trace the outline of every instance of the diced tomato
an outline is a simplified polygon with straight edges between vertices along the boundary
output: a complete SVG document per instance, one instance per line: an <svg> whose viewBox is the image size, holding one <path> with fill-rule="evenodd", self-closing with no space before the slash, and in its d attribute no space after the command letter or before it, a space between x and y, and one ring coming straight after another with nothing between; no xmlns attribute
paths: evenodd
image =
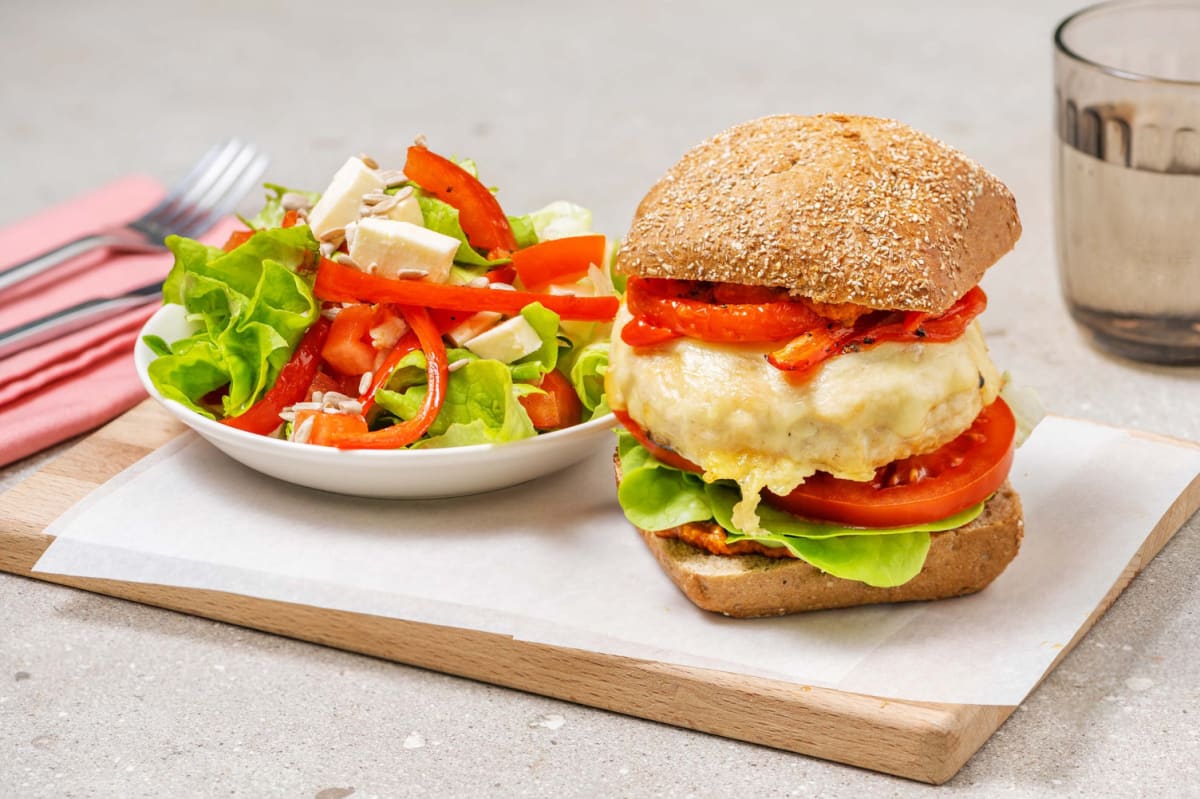
<svg viewBox="0 0 1200 799"><path fill-rule="evenodd" d="M1013 460L1015 420L1004 400L998 400L983 410L969 429L954 440L933 452L896 461L878 469L872 481L856 482L818 473L784 497L764 491L764 501L789 512L805 517L865 527L891 527L929 522L949 517L985 500L999 488L1007 478Z"/></svg>
<svg viewBox="0 0 1200 799"><path fill-rule="evenodd" d="M519 401L528 414L535 428L541 431L555 430L578 424L582 416L582 404L569 379L557 370L551 370L543 376L537 387L547 392L543 394L529 394L521 396Z"/></svg>
<svg viewBox="0 0 1200 799"><path fill-rule="evenodd" d="M322 446L332 446L339 437L367 432L368 427L364 417L358 414L327 413L322 410L301 410L296 413L293 423L293 434L303 426L309 424L306 443Z"/></svg>
<svg viewBox="0 0 1200 799"><path fill-rule="evenodd" d="M327 364L334 370L343 375L359 375L373 369L376 353L370 341L369 331L375 317L375 311L370 305L358 304L342 308L333 321L329 336L321 353Z"/></svg>
<svg viewBox="0 0 1200 799"><path fill-rule="evenodd" d="M607 239L601 235L588 235L549 240L511 254L512 265L527 290L539 291L554 283L569 283L577 281L586 276L590 265L599 265L603 262Z"/></svg>
<svg viewBox="0 0 1200 799"><path fill-rule="evenodd" d="M226 253L230 252L248 240L256 231L247 228L246 230L236 230L232 232L222 248Z"/></svg>
<svg viewBox="0 0 1200 799"><path fill-rule="evenodd" d="M509 222L494 195L477 179L457 164L417 144L408 148L403 174L422 188L458 210L460 224L471 246L489 252L499 248L510 253L517 250L517 243Z"/></svg>

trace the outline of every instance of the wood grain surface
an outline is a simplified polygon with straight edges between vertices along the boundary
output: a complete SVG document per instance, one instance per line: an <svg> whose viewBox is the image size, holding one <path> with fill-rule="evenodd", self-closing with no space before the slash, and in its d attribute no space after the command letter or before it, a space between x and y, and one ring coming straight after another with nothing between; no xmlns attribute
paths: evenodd
<svg viewBox="0 0 1200 799"><path fill-rule="evenodd" d="M639 660L516 640L500 635L286 603L214 591L30 573L33 566L53 539L43 531L56 517L120 471L184 431L182 426L149 400L93 434L0 497L0 570L238 625L723 736L748 741L931 783L948 781L1013 711L1016 707L923 703L890 700L735 674ZM1196 478L1157 525L1104 600L1054 662L1055 667L1200 504L1200 477Z"/></svg>

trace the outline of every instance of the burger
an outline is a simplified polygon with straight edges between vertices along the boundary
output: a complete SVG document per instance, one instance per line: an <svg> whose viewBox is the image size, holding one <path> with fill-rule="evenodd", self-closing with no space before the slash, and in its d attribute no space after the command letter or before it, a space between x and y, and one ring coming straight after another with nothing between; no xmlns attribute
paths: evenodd
<svg viewBox="0 0 1200 799"><path fill-rule="evenodd" d="M952 148L897 121L857 116L771 116L735 126L692 149L644 196L614 266L627 279L625 299L615 322L605 390L622 426L616 459L619 502L662 568L690 600L702 608L739 618L866 604L944 598L980 591L995 579L1017 554L1023 532L1022 505L1007 480L1019 428L976 320L988 302L978 284L987 269L1013 247L1022 230L1012 195L998 179Z"/></svg>

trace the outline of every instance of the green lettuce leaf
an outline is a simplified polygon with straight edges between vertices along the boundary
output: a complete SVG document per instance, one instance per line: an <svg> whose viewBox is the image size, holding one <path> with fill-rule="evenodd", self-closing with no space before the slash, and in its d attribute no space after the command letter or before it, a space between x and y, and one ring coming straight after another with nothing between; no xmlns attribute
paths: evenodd
<svg viewBox="0 0 1200 799"><path fill-rule="evenodd" d="M585 234L591 232L592 216L589 210L581 206L565 201L555 201L527 216L539 241L561 238Z"/></svg>
<svg viewBox="0 0 1200 799"><path fill-rule="evenodd" d="M609 412L604 383L609 361L610 341L596 341L571 353L572 359L569 374L572 384L584 408L589 413L587 420L601 416Z"/></svg>
<svg viewBox="0 0 1200 799"><path fill-rule="evenodd" d="M158 391L211 418L212 410L201 405L204 395L228 383L221 410L225 416L238 416L257 401L273 383L306 329L315 321L319 307L312 294L311 277L297 271L312 260L318 245L306 226L260 231L230 253L186 239L170 236L165 243L175 256L175 263L164 284L164 302L183 305L192 319L201 323L196 335L170 344L170 351L151 363L149 374Z"/></svg>
<svg viewBox="0 0 1200 799"><path fill-rule="evenodd" d="M517 399L519 392L506 365L494 360L474 359L450 374L443 407L427 433L428 437L414 444L414 448L432 448L512 441L535 436L536 432L526 412ZM400 392L384 389L377 392L376 403L400 419L412 419L419 410L427 392L427 384L420 383Z"/></svg>
<svg viewBox="0 0 1200 799"><path fill-rule="evenodd" d="M288 188L277 184L265 183L264 187L267 191L264 205L257 215L249 219L242 218L242 221L254 230L261 230L279 227L282 223L285 212L282 206L282 199L285 194L292 193L304 196L310 205L315 205L320 198L320 193Z"/></svg>
<svg viewBox="0 0 1200 799"><path fill-rule="evenodd" d="M477 252L469 243L459 221L459 211L448 204L421 191L417 197L424 221L424 225L429 229L456 239L461 243L454 257L455 263L476 267L489 268L496 265L507 263L507 259L490 260Z"/></svg>
<svg viewBox="0 0 1200 799"><path fill-rule="evenodd" d="M786 547L793 555L834 576L880 587L898 586L917 576L924 564L930 542L930 533L957 528L975 519L983 511L983 503L948 518L929 523L890 528L859 528L831 523L805 520L764 504L757 509L763 532L750 535L742 534L732 522L732 508L740 500L740 488L728 480L706 485L699 476L669 467L654 458L626 432L619 433L618 452L622 475L617 497L628 519L640 528L657 531L691 522L713 520L727 530L727 541L754 540L771 547Z"/></svg>

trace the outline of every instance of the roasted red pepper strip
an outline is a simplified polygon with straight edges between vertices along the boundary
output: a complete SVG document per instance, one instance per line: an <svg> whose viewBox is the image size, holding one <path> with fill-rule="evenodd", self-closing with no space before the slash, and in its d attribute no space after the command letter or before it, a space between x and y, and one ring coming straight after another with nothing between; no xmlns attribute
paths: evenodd
<svg viewBox="0 0 1200 799"><path fill-rule="evenodd" d="M885 342L949 342L962 335L968 325L986 309L987 297L977 285L971 289L943 314L937 317L921 320L910 315L883 312L869 314L860 318L852 327L830 325L808 331L767 356L768 362L797 379L804 379L819 365L828 359L849 351L861 351Z"/></svg>
<svg viewBox="0 0 1200 799"><path fill-rule="evenodd" d="M496 311L514 315L530 303L537 302L558 314L563 320L608 321L615 315L619 303L616 297L578 297L449 285L412 280L396 280L368 274L346 265L322 258L313 292L320 299L333 302L358 302L391 303L449 310L478 311Z"/></svg>
<svg viewBox="0 0 1200 799"><path fill-rule="evenodd" d="M330 445L345 449L397 449L408 445L420 438L435 420L443 405L449 375L446 351L439 332L424 307L402 305L397 308L418 340L427 360L427 376L428 388L420 410L413 418L380 430L369 432L331 434Z"/></svg>
<svg viewBox="0 0 1200 799"><path fill-rule="evenodd" d="M601 235L587 235L548 240L511 254L512 265L527 290L538 291L553 283L571 283L579 280L587 274L590 265L603 263L607 240Z"/></svg>
<svg viewBox="0 0 1200 799"><path fill-rule="evenodd" d="M627 344L634 347L646 347L651 346L680 338L680 334L668 329L652 325L640 318L633 318L621 330L621 338Z"/></svg>
<svg viewBox="0 0 1200 799"><path fill-rule="evenodd" d="M511 253L517 251L517 243L509 222L494 195L477 179L457 164L417 144L408 148L403 174L422 188L458 210L460 224L471 246L489 252L497 248Z"/></svg>
<svg viewBox="0 0 1200 799"><path fill-rule="evenodd" d="M420 347L420 343L415 333L410 330L400 338L386 357L383 363L375 372L367 391L361 395L359 399L362 405L362 413L366 413L374 403L375 393L385 385L400 361L407 355Z"/></svg>
<svg viewBox="0 0 1200 799"><path fill-rule="evenodd" d="M223 424L252 433L267 435L274 431L281 423L279 415L284 408L304 400L317 372L321 361L320 353L330 329L330 322L322 317L318 317L301 338L288 363L284 365L273 386L255 403L242 414L221 420Z"/></svg>
<svg viewBox="0 0 1200 799"><path fill-rule="evenodd" d="M627 302L631 315L654 327L668 329L682 336L718 343L749 343L787 340L824 323L824 319L804 303L783 298L768 302L728 303L715 301L711 289L691 281L630 277L627 286Z"/></svg>

